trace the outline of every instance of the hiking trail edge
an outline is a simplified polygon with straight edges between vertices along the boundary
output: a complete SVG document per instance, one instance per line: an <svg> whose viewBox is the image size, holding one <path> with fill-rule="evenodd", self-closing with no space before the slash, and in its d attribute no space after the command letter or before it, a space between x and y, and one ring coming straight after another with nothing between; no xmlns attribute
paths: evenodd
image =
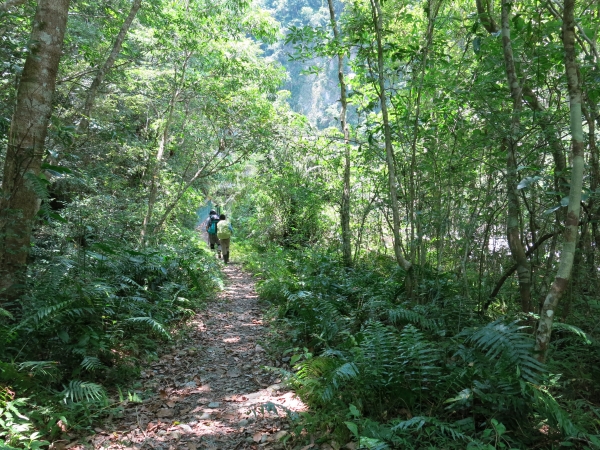
<svg viewBox="0 0 600 450"><path fill-rule="evenodd" d="M191 327L185 338L158 360L146 366L141 373L141 387L135 391L143 398L153 394L141 403L127 402L122 416L108 421L103 428L94 428L97 434L87 438L87 442L72 443L62 447L76 450L94 448L119 449L183 449L192 450L281 449L285 448L280 439L291 433L285 409L297 412L305 409L304 405L289 391L281 386L277 374L265 370L260 367L279 365L266 354L260 343L266 339L267 330L263 324L252 277L241 270L238 265L229 264L222 269L227 278L227 288L191 321ZM269 406L276 405L276 412Z"/></svg>

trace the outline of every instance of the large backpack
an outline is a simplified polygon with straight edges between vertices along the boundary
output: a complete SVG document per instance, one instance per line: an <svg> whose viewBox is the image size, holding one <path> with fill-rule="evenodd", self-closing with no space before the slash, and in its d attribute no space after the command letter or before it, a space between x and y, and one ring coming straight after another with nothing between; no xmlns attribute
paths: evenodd
<svg viewBox="0 0 600 450"><path fill-rule="evenodd" d="M217 225L217 235L219 239L230 239L232 234L231 231L230 227L230 223L226 220L221 220Z"/></svg>
<svg viewBox="0 0 600 450"><path fill-rule="evenodd" d="M207 229L208 234L217 234L217 224L220 220L218 215L213 215L211 216L210 217L210 223Z"/></svg>

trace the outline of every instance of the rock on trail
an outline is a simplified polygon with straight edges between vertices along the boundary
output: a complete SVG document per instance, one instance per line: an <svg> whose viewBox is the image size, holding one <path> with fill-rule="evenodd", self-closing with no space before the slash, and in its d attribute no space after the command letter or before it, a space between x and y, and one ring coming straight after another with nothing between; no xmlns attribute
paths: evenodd
<svg viewBox="0 0 600 450"><path fill-rule="evenodd" d="M274 365L259 343L265 340L267 330L263 325L252 278L235 265L229 265L224 268L228 281L226 290L193 320L191 330L185 339L142 371L142 387L137 390L143 398L153 394L141 403L128 402L121 417L116 417L95 430L97 434L87 439L86 443L66 443L61 448L152 449L174 450L179 449L284 449L281 439L290 434L286 411L301 411L305 407L292 393L281 387L277 375L260 368Z"/></svg>

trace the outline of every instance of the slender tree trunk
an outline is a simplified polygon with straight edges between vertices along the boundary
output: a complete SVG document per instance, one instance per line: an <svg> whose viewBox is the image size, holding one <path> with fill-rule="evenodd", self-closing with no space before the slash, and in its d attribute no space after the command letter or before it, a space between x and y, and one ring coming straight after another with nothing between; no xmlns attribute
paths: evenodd
<svg viewBox="0 0 600 450"><path fill-rule="evenodd" d="M343 183L340 214L342 233L342 240L343 262L346 267L351 267L353 262L352 255L352 248L350 224L350 178L351 166L350 155L349 132L347 121L347 90L344 76L343 65L343 59L344 53L341 51L337 54L338 66L338 78L340 85L340 99L341 105L340 122L340 126L344 136L344 162ZM341 41L337 25L333 0L328 0L331 24L333 31L335 40L341 49Z"/></svg>
<svg viewBox="0 0 600 450"><path fill-rule="evenodd" d="M536 333L536 357L541 361L545 361L550 340L555 312L557 305L567 288L572 270L576 247L582 193L584 162L584 150L582 116L582 97L578 74L578 67L576 62L575 37L574 0L565 0L564 7L562 32L565 52L565 65L570 104L570 123L572 138L572 165L568 207L558 271L543 304Z"/></svg>
<svg viewBox="0 0 600 450"><path fill-rule="evenodd" d="M585 108L584 111L589 130L589 151L590 157L589 162L591 171L590 184L590 188L592 192L596 191L600 185L600 164L598 150L595 137L596 127L595 117L600 121L600 115L596 104L588 96L588 108ZM593 198L590 202L590 209L594 219L591 224L592 228L592 233L596 247L600 249L600 228L598 225L597 220L600 215L600 206Z"/></svg>
<svg viewBox="0 0 600 450"><path fill-rule="evenodd" d="M248 153L244 152L232 161L226 164L221 165L220 163L224 161L229 154L229 151L220 160L217 158L219 154L225 152L225 145L223 141L220 142L219 148L208 162L197 170L193 176L186 182L182 183L182 187L174 197L167 205L162 215L154 227L152 232L156 233L161 229L169 215L174 209L187 190L191 188L198 179L207 177L214 174L218 171L236 164L240 162ZM216 159L216 163L211 165Z"/></svg>
<svg viewBox="0 0 600 450"><path fill-rule="evenodd" d="M151 162L150 175L151 184L146 215L142 224L141 239L142 245L146 244L148 237L148 228L152 220L155 205L158 198L158 189L160 184L161 170L164 157L164 153L170 137L170 129L173 117L175 106L179 98L185 80L187 65L193 53L189 52L185 57L182 67L179 81L177 71L175 70L173 85L173 92L167 108L166 117L155 160Z"/></svg>
<svg viewBox="0 0 600 450"><path fill-rule="evenodd" d="M566 168L566 161L564 149L561 141L559 132L551 121L548 113L535 94L528 86L523 86L523 97L531 110L537 113L538 122L546 140L550 146L555 166L555 188L559 191L566 191L562 186L566 180L564 176Z"/></svg>
<svg viewBox="0 0 600 450"><path fill-rule="evenodd" d="M399 265L408 272L411 272L412 267L412 263L406 259L402 253L401 247L400 228L400 218L396 183L397 183L395 164L395 160L390 127L385 86L383 45L382 40L383 18L379 0L370 0L371 4L373 24L375 28L377 47L378 71L378 93L382 114L386 154L386 164L387 162L391 206L393 221L392 225L394 240L393 245L395 257ZM411 275L407 276L407 283L410 283ZM412 290L412 286L406 285L409 292Z"/></svg>
<svg viewBox="0 0 600 450"><path fill-rule="evenodd" d="M80 132L86 132L88 128L91 111L94 104L98 89L102 83L106 75L112 67L120 52L127 33L141 5L142 0L134 0L129 13L122 25L113 45L112 51L102 66L97 72L95 77L88 91L86 101L82 113L82 117L78 127Z"/></svg>
<svg viewBox="0 0 600 450"><path fill-rule="evenodd" d="M510 135L504 140L507 151L507 197L508 201L507 224L507 239L512 256L518 265L517 269L522 310L529 313L532 309L531 296L531 269L521 237L519 222L520 204L517 189L518 179L516 153L520 124L520 118L522 107L522 90L517 77L513 56L509 25L510 17L510 2L503 0L502 7L502 38L505 68L513 104L512 114L510 126Z"/></svg>
<svg viewBox="0 0 600 450"><path fill-rule="evenodd" d="M158 197L158 188L160 184L160 172L164 156L164 151L169 139L170 124L171 124L176 94L174 94L168 108L167 116L159 144L155 160L151 162L151 168L150 173L151 180L150 191L148 201L148 208L142 224L142 229L141 234L142 246L146 243L148 238L147 233L149 225L152 220L154 208Z"/></svg>
<svg viewBox="0 0 600 450"><path fill-rule="evenodd" d="M48 124L52 111L52 101L61 54L70 0L39 0L32 28L30 52L26 60L17 92L17 99L9 134L0 201L0 291L5 299L14 299L18 294L18 287L23 281L33 224L39 201L32 184L36 182L40 172Z"/></svg>
<svg viewBox="0 0 600 450"><path fill-rule="evenodd" d="M493 17L492 10L492 6L489 0L476 0L476 6L480 20L485 29L490 33L494 33L498 31L498 27Z"/></svg>

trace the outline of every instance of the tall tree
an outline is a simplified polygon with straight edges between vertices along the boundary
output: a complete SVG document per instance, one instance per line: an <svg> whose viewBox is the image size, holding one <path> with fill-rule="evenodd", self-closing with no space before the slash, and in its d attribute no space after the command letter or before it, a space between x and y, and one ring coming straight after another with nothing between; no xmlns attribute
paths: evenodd
<svg viewBox="0 0 600 450"><path fill-rule="evenodd" d="M142 4L142 0L133 0L128 16L125 19L115 39L111 52L103 64L99 67L87 93L86 99L82 113L82 117L79 126L79 130L83 132L87 131L89 124L90 116L96 97L99 88L107 74L113 66L119 54L128 31L136 15Z"/></svg>
<svg viewBox="0 0 600 450"><path fill-rule="evenodd" d="M382 117L386 158L388 173L390 204L392 212L393 247L396 260L401 267L408 272L412 269L412 264L403 254L401 245L400 226L400 216L397 189L397 181L394 151L388 109L388 101L385 83L383 31L383 17L381 5L379 0L370 0L372 21L375 32L377 58L378 94ZM413 286L407 286L410 290ZM410 275L407 280L411 279Z"/></svg>
<svg viewBox="0 0 600 450"><path fill-rule="evenodd" d="M507 151L507 168L506 185L508 201L508 206L506 232L510 250L517 265L522 310L528 313L531 309L531 269L521 237L521 232L519 224L520 204L517 189L517 148L519 139L523 91L518 79L514 61L510 31L510 4L507 0L502 1L502 14L501 27L505 69L513 104L508 137L503 140Z"/></svg>
<svg viewBox="0 0 600 450"><path fill-rule="evenodd" d="M18 295L18 287L22 284L30 242L34 218L38 208L38 197L36 193L36 186L41 169L48 124L52 111L52 102L67 20L70 0L39 0L33 22L30 43L30 51L26 59L18 89L16 103L11 123L3 176L2 193L0 200L0 288L5 299L11 299Z"/></svg>
<svg viewBox="0 0 600 450"><path fill-rule="evenodd" d="M556 308L568 285L575 257L583 182L584 162L584 147L582 117L582 93L579 81L579 71L575 46L575 19L574 14L575 0L565 0L564 6L562 31L565 56L565 68L569 95L572 156L572 166L567 213L559 266L556 276L545 299L540 313L540 317L536 333L536 349L538 360L545 361L550 340Z"/></svg>
<svg viewBox="0 0 600 450"><path fill-rule="evenodd" d="M335 47L337 51L337 69L340 88L340 101L341 105L340 120L340 125L344 138L344 159L343 182L340 213L342 233L342 242L343 260L346 267L352 266L352 250L350 220L350 181L351 170L349 129L347 122L347 89L344 74L344 52L342 49L340 31L339 33L333 0L328 0L331 25L334 35Z"/></svg>
<svg viewBox="0 0 600 450"><path fill-rule="evenodd" d="M148 227L152 220L154 210L158 195L159 187L161 179L161 168L165 154L165 150L171 137L171 127L173 120L176 104L180 98L184 89L186 80L186 71L193 52L188 50L183 56L183 62L175 62L181 64L181 68L175 65L174 70L171 97L168 104L165 116L163 127L161 131L156 156L150 163L150 183L150 190L147 211L142 224L142 229L141 233L142 243L145 243L148 237Z"/></svg>

